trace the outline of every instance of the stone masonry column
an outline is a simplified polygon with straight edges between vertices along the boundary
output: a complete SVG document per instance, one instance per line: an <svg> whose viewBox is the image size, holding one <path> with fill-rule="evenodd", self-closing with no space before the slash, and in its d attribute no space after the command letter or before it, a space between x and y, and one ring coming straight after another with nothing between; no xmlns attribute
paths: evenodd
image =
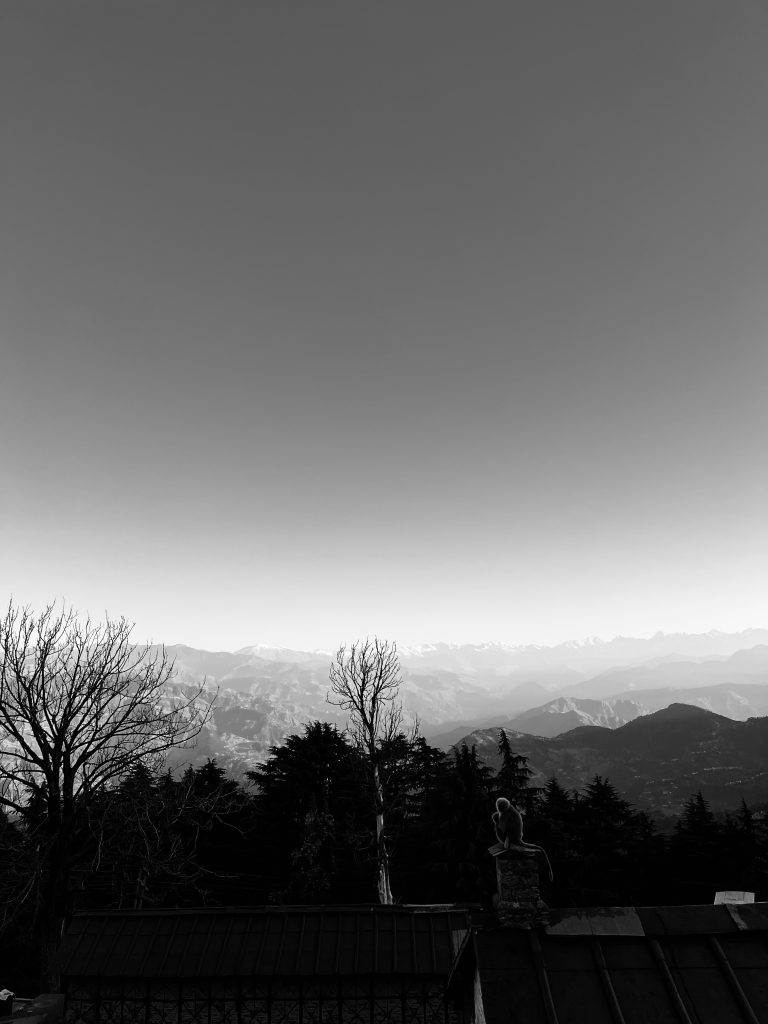
<svg viewBox="0 0 768 1024"><path fill-rule="evenodd" d="M530 928L546 923L548 907L540 898L538 857L532 850L511 846L496 856L497 894L495 899L497 915L501 926L519 928Z"/></svg>

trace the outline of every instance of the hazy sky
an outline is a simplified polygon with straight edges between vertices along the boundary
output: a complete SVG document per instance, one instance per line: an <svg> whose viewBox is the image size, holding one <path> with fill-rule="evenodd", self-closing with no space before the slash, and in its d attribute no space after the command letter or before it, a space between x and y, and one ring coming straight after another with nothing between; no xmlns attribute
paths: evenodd
<svg viewBox="0 0 768 1024"><path fill-rule="evenodd" d="M758 0L692 0L300 3L293 0L49 0L3 0L0 12L0 422L4 450L0 515L0 596L38 607L53 598L136 620L137 638L229 649L256 642L328 647L371 632L404 643L497 639L517 642L768 625L768 6Z"/></svg>

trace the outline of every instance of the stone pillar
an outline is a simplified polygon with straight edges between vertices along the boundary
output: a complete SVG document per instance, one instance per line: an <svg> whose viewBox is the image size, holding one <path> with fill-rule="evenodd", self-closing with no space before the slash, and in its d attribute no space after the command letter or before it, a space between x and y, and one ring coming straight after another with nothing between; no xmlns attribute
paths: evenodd
<svg viewBox="0 0 768 1024"><path fill-rule="evenodd" d="M541 899L539 885L539 870L538 855L531 851L520 848L510 847L496 857L497 886L496 909L500 924L506 927L529 928L546 923L548 907Z"/></svg>

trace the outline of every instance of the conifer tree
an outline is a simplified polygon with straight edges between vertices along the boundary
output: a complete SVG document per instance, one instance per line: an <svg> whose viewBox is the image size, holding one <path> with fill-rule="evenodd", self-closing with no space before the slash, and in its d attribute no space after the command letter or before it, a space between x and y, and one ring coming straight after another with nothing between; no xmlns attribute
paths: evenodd
<svg viewBox="0 0 768 1024"><path fill-rule="evenodd" d="M255 788L255 806L259 844L255 859L262 877L260 884L264 899L280 902L302 901L302 887L307 894L323 892L339 901L369 898L371 890L363 880L369 860L375 865L375 844L372 858L364 766L357 751L334 725L317 721L305 726L304 733L288 736L282 745L271 747L267 761L246 775Z"/></svg>
<svg viewBox="0 0 768 1024"><path fill-rule="evenodd" d="M542 794L542 788L530 786L530 780L534 773L528 766L528 757L513 752L506 731L501 728L498 746L498 752L501 758L501 764L496 776L496 787L499 795L507 797L516 806L528 814L532 814Z"/></svg>
<svg viewBox="0 0 768 1024"><path fill-rule="evenodd" d="M682 815L676 825L670 844L671 862L679 892L683 895L681 902L711 902L717 890L738 887L727 884L724 851L724 829L716 819L708 802L699 791L684 802Z"/></svg>

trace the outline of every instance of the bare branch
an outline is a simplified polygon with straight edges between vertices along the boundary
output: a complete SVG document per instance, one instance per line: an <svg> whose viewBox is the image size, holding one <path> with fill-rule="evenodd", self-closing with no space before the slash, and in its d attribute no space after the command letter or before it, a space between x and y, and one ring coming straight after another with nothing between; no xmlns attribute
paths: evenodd
<svg viewBox="0 0 768 1024"><path fill-rule="evenodd" d="M50 605L37 616L28 608L15 607L11 601L0 623L0 805L31 821L30 808L45 840L39 845L47 860L40 873L46 880L48 896L37 896L54 917L64 913L70 867L79 854L74 847L75 824L84 802L93 801L141 763L159 767L169 749L192 744L211 714L211 705L201 708L198 701L203 689L175 695L170 690L175 667L163 648L155 650L132 643L132 625L123 618L96 623L78 618L74 611Z"/></svg>
<svg viewBox="0 0 768 1024"><path fill-rule="evenodd" d="M348 652L345 645L340 646L329 672L330 690L326 701L348 713L348 733L369 767L375 808L379 877L379 900L386 905L393 902L389 876L389 857L386 839L386 822L387 800L381 753L382 749L402 733L403 713L399 695L402 679L396 644L376 637L351 644Z"/></svg>

